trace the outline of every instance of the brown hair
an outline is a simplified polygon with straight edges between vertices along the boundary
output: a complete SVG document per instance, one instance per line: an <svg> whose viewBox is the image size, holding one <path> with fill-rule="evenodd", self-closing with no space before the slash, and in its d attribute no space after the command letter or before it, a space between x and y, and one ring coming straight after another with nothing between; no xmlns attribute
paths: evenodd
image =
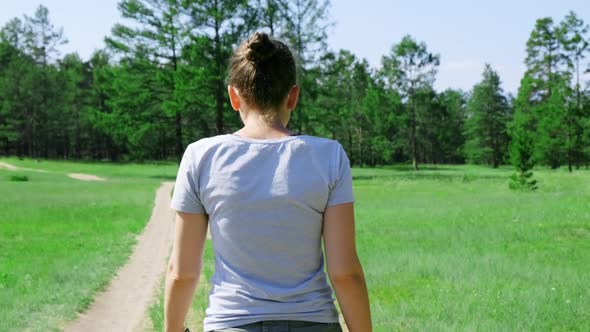
<svg viewBox="0 0 590 332"><path fill-rule="evenodd" d="M253 36L243 42L234 52L230 60L229 74L226 82L236 88L249 105L258 108L263 115L271 117L275 114L269 114L271 108L281 106L291 89L296 83L296 68L294 58L289 48L282 42L270 37L265 33L256 32Z"/></svg>

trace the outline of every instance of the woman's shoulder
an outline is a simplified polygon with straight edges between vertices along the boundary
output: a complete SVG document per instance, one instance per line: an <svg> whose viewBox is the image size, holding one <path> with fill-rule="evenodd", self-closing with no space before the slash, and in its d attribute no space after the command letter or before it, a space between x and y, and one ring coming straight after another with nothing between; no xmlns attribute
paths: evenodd
<svg viewBox="0 0 590 332"><path fill-rule="evenodd" d="M274 145L278 147L281 143L292 144L296 146L306 146L311 149L324 155L328 154L337 153L343 151L342 145L336 140L323 137L304 134L299 134L285 137L280 139L258 140L245 138L230 134L223 134L199 139L189 144L186 151L193 156L206 154L208 152L217 150L220 148L236 145L247 144L253 144Z"/></svg>
<svg viewBox="0 0 590 332"><path fill-rule="evenodd" d="M214 136L201 138L195 141L194 141L187 146L187 150L191 150L192 151L205 149L219 144L227 140L227 135L218 135Z"/></svg>
<svg viewBox="0 0 590 332"><path fill-rule="evenodd" d="M323 145L328 146L336 147L340 147L341 145L337 140L324 137L308 135L296 135L299 137L304 140L308 141L313 144Z"/></svg>
<svg viewBox="0 0 590 332"><path fill-rule="evenodd" d="M307 141L308 142L316 147L318 151L322 151L322 153L327 154L334 156L335 155L339 155L343 153L345 154L345 150L341 144L338 140L322 137L316 136L304 135Z"/></svg>

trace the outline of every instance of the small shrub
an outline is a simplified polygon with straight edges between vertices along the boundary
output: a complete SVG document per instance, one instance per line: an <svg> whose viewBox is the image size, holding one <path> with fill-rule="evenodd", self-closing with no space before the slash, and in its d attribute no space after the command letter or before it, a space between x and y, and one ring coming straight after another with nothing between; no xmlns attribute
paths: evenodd
<svg viewBox="0 0 590 332"><path fill-rule="evenodd" d="M25 182L29 181L29 177L25 175L11 175L9 179L11 180L9 181L20 182Z"/></svg>
<svg viewBox="0 0 590 332"><path fill-rule="evenodd" d="M509 188L513 190L529 191L533 191L538 189L536 180L532 179L533 175L531 171L519 171L510 177Z"/></svg>
<svg viewBox="0 0 590 332"><path fill-rule="evenodd" d="M537 181L533 179L533 175L532 170L535 165L535 160L533 156L534 146L533 140L530 133L526 127L526 118L524 116L511 127L511 134L512 140L510 146L510 159L512 164L516 170L516 174L514 174L510 177L509 188L513 190L529 191L533 191L538 188Z"/></svg>

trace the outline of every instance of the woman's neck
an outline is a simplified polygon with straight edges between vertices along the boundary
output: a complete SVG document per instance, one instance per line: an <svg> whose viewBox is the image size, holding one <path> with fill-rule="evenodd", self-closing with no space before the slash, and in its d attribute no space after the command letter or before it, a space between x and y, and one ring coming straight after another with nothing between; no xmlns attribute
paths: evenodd
<svg viewBox="0 0 590 332"><path fill-rule="evenodd" d="M287 121L278 117L270 120L266 119L259 113L254 111L248 112L240 112L244 127L233 134L249 138L258 139L270 139L283 137L292 135L292 132L286 128Z"/></svg>

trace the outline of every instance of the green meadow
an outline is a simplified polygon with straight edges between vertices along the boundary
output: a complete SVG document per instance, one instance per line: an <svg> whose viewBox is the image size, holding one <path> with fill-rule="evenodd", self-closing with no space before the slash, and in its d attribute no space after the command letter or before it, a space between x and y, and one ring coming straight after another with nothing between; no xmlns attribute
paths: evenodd
<svg viewBox="0 0 590 332"><path fill-rule="evenodd" d="M353 169L358 248L369 288L375 331L529 331L552 330L584 331L590 329L590 180L590 171L579 171L573 174L562 171L541 170L535 173L541 189L533 193L512 192L508 188L509 168L498 169L470 166L450 166L426 167L417 173L404 166L373 169ZM187 323L199 332L207 302L208 280L212 275L212 250L209 242L205 256L203 277L197 291ZM151 309L152 320L159 331L162 325L163 294Z"/></svg>
<svg viewBox="0 0 590 332"><path fill-rule="evenodd" d="M368 281L376 331L454 331L458 330L503 331L590 330L590 171L569 174L561 171L543 171L535 172L541 189L533 193L511 192L506 182L511 170L455 166L422 171L417 174L395 169L357 170L355 188L357 197L358 245Z"/></svg>
<svg viewBox="0 0 590 332"><path fill-rule="evenodd" d="M474 166L426 166L416 173L403 165L372 169L353 169L358 249L369 287L375 331L521 331L557 330L590 331L590 170L580 170L570 174L563 170L535 170L535 176L539 182L539 190L531 193L513 192L508 189L509 168L494 169ZM0 170L0 320L0 330L57 330L91 302L93 295L105 286L128 256L150 213L156 189L161 181L173 179L177 168L172 163L156 165L128 165L0 159L18 166L49 170L54 173ZM211 243L207 243L203 276L187 320L193 331L199 331L207 301L208 281L213 271ZM149 313L155 330L161 330L163 319L163 296L160 292ZM73 180L64 175L69 172L88 173L109 178L108 182L86 182ZM27 176L29 181L11 181L13 175Z"/></svg>
<svg viewBox="0 0 590 332"><path fill-rule="evenodd" d="M126 165L75 163L10 159L2 158L1 162L7 162L21 167L48 170L48 173L0 170L0 331L58 331L65 321L76 318L76 312L84 309L91 303L95 293L106 286L119 267L123 265L132 250L136 235L142 231L150 216L156 189L162 180L174 179L176 169L175 165ZM75 180L65 176L69 171L94 174L108 178L108 182L90 182ZM10 181L15 176L26 176L29 181Z"/></svg>

